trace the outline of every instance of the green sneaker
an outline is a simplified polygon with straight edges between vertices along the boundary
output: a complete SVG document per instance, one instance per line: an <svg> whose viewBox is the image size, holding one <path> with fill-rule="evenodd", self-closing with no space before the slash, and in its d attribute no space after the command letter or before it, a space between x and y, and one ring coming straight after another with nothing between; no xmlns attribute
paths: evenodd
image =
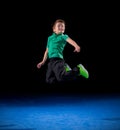
<svg viewBox="0 0 120 130"><path fill-rule="evenodd" d="M72 70L68 64L65 64L65 68L66 72L68 72Z"/></svg>
<svg viewBox="0 0 120 130"><path fill-rule="evenodd" d="M86 78L89 78L89 73L88 72L82 64L80 64L76 66L80 69L79 70L80 74L78 74Z"/></svg>

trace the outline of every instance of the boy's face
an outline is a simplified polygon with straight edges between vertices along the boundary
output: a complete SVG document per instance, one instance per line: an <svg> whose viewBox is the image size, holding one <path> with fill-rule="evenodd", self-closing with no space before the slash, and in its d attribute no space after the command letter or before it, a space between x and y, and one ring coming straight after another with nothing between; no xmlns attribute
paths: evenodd
<svg viewBox="0 0 120 130"><path fill-rule="evenodd" d="M60 22L59 22L55 24L53 28L53 30L56 34L60 34L64 33L65 29L65 24Z"/></svg>

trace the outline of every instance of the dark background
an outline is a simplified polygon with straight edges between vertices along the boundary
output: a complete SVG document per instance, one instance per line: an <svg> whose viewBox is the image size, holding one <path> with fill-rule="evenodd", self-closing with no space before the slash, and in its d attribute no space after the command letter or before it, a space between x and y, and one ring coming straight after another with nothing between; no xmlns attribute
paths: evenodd
<svg viewBox="0 0 120 130"><path fill-rule="evenodd" d="M37 8L34 14L33 33L32 54L32 66L33 86L35 85L41 87L41 83L43 83L45 79L46 64L41 70L36 69L36 64L42 60L46 45L47 38L52 32L52 23L58 18L63 18L66 22L66 33L81 46L81 51L79 54L73 53L73 48L67 45L64 52L64 56L66 61L69 65L73 67L80 63L82 63L88 70L90 74L90 78L87 80L80 78L78 81L67 84L72 90L72 91L77 90L77 92L79 87L82 90L91 92L95 91L108 92L119 92L119 53L118 34L117 30L118 26L117 7L113 5L109 5L105 4L100 5L98 4L95 6L86 5L75 6L78 4L68 7L61 7L60 11L59 8L60 7L48 10L43 16L39 8ZM66 90L65 85L62 89ZM67 87L67 91L69 90Z"/></svg>
<svg viewBox="0 0 120 130"><path fill-rule="evenodd" d="M40 94L46 92L58 92L59 90L63 92L76 92L74 93L88 92L90 93L94 91L97 92L119 92L119 64L120 66L119 59L120 50L119 52L118 25L118 8L116 3L83 3L85 4L75 2L66 4L61 1L61 3L48 3L48 7L45 2L45 4L38 4L26 6L21 9L19 6L19 8L15 7L15 9L7 11L6 20L3 20L8 23L6 23L5 38L4 42L8 44L4 44L5 48L4 55L4 62L2 62L5 69L2 69L3 73L4 80L1 86L1 90L2 94L9 94L14 93L21 94L25 94L29 93L34 94ZM76 66L77 64L82 63L88 70L90 75L89 79L80 78L76 82L72 82L63 84L58 84L50 86L45 83L45 78L47 63L42 68L38 70L36 67L37 63L42 60L47 42L47 37L52 34L52 25L54 21L59 18L66 20L66 29L65 33L67 34L81 46L81 52L77 54L73 52L73 47L69 45L66 46L64 52L64 57L67 63L72 67Z"/></svg>

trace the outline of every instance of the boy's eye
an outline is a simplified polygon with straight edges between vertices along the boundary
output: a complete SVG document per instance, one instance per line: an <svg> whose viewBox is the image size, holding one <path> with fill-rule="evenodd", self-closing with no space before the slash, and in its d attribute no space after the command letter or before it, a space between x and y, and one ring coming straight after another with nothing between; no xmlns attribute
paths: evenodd
<svg viewBox="0 0 120 130"><path fill-rule="evenodd" d="M57 27L61 28L64 26L61 25Z"/></svg>

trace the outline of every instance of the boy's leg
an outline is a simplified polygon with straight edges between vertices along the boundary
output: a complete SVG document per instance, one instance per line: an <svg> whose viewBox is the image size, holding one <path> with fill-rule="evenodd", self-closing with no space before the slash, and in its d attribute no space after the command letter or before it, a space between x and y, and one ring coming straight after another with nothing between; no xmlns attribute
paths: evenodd
<svg viewBox="0 0 120 130"><path fill-rule="evenodd" d="M75 70L73 67L73 71L67 63L66 64L64 60L59 60L55 62L53 69L54 72L57 80L61 82L61 81L65 82L63 81L70 81L76 79L76 78L78 75L78 71L79 71L77 67L75 67Z"/></svg>
<svg viewBox="0 0 120 130"><path fill-rule="evenodd" d="M48 63L48 66L46 74L46 82L50 84L57 82L56 81L55 75L52 69L52 64L50 63Z"/></svg>
<svg viewBox="0 0 120 130"><path fill-rule="evenodd" d="M54 74L51 73L49 76L47 73L46 78L46 83L51 84L56 83L56 79L54 75Z"/></svg>
<svg viewBox="0 0 120 130"><path fill-rule="evenodd" d="M79 75L83 76L85 78L89 78L89 73L88 72L82 64L80 64L76 66L79 68Z"/></svg>

